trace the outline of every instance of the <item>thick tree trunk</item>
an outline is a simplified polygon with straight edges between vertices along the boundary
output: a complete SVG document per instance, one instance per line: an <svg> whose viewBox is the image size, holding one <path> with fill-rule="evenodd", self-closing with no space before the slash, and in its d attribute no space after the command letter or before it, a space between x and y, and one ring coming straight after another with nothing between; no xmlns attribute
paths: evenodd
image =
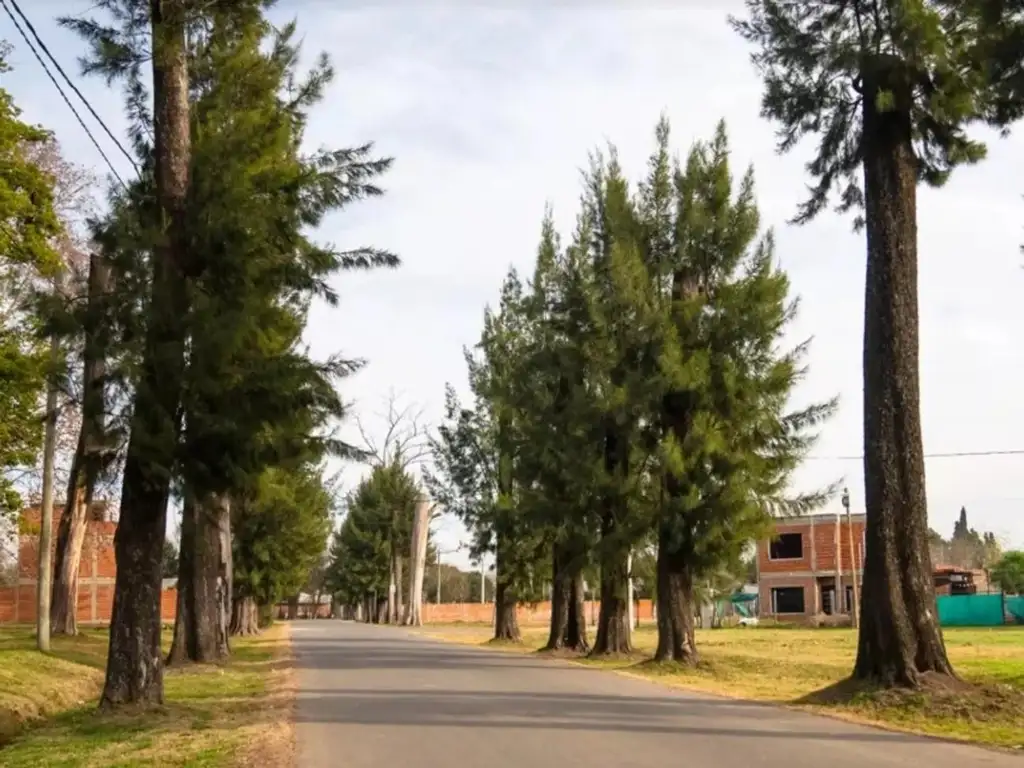
<svg viewBox="0 0 1024 768"><path fill-rule="evenodd" d="M570 648L581 653L586 653L589 649L585 611L585 599L582 573L577 572L571 579L568 618L564 643L566 648Z"/></svg>
<svg viewBox="0 0 1024 768"><path fill-rule="evenodd" d="M592 655L627 654L631 652L631 628L629 624L628 582L627 551L623 551L621 547L616 547L602 555L600 574L600 606L596 636ZM602 538L607 541L612 539L618 534L613 514L606 513L602 522Z"/></svg>
<svg viewBox="0 0 1024 768"><path fill-rule="evenodd" d="M259 634L258 607L254 597L236 597L232 602L232 607L230 627L230 634L234 636L251 636Z"/></svg>
<svg viewBox="0 0 1024 768"><path fill-rule="evenodd" d="M230 508L226 496L208 495L200 502L188 496L183 507L179 565L177 610L172 644L167 664L178 664L186 662L210 663L226 657L227 652L222 583L226 558L224 554L224 518L230 516Z"/></svg>
<svg viewBox="0 0 1024 768"><path fill-rule="evenodd" d="M105 683L100 704L107 709L123 705L163 704L163 662L161 650L161 569L170 481L180 432L179 405L185 365L185 344L188 295L186 282L188 250L185 221L190 153L189 105L184 3L167 0L151 0L153 92L154 98L155 178L166 235L154 246L152 287L140 379L137 387L123 479L119 525L115 536L116 576Z"/></svg>
<svg viewBox="0 0 1024 768"><path fill-rule="evenodd" d="M66 499L59 525L54 564L54 579L51 600L51 634L77 634L76 612L80 563L96 481L106 462L107 452L105 437L105 394L106 376L103 326L105 321L103 311L110 288L111 274L109 265L98 253L90 256L86 315L84 324L83 385L82 423L69 477Z"/></svg>
<svg viewBox="0 0 1024 768"><path fill-rule="evenodd" d="M582 577L581 572L572 573L565 569L572 558L572 553L556 544L553 548L552 589L552 608L548 641L544 650L570 649L583 653L588 652L589 646L587 637Z"/></svg>
<svg viewBox="0 0 1024 768"><path fill-rule="evenodd" d="M927 515L919 398L916 194L916 166L909 109L913 93L909 77L895 60L878 56L864 72L864 158L867 247L864 342L864 460L866 523L866 550L858 652L853 677L889 685L917 686L923 672L953 675L938 622L927 536ZM882 89L893 93L896 109L879 112L876 97Z"/></svg>
<svg viewBox="0 0 1024 768"><path fill-rule="evenodd" d="M628 599L628 569L629 543L615 541L621 533L617 521L625 517L621 514L624 501L618 493L606 492L601 511L601 536L604 547L600 560L600 607L595 642L591 655L624 654L631 652ZM629 469L628 462L629 442L628 437L616 423L610 422L605 428L604 469L609 479L627 477Z"/></svg>
<svg viewBox="0 0 1024 768"><path fill-rule="evenodd" d="M495 615L495 629L494 640L518 643L523 642L517 616L517 605L518 601L513 586L507 583L499 574L497 579Z"/></svg>
<svg viewBox="0 0 1024 768"><path fill-rule="evenodd" d="M673 661L694 666L698 660L694 627L693 575L684 558L670 552L664 529L660 533L656 567L657 613L658 643L654 659L659 662Z"/></svg>
<svg viewBox="0 0 1024 768"><path fill-rule="evenodd" d="M298 618L299 598L298 594L288 597L287 606L287 616L288 620L293 621Z"/></svg>

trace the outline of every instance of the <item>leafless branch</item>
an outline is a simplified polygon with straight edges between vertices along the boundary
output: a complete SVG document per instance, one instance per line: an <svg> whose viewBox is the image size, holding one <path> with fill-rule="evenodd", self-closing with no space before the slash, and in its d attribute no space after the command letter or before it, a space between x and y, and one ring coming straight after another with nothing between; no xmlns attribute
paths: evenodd
<svg viewBox="0 0 1024 768"><path fill-rule="evenodd" d="M375 466L398 465L404 470L421 464L430 457L429 431L424 422L424 408L411 403L400 407L398 395L392 390L389 394L386 403L386 411L374 413L386 425L383 437L375 440L358 415L355 420L362 443L361 449L368 455L370 463Z"/></svg>

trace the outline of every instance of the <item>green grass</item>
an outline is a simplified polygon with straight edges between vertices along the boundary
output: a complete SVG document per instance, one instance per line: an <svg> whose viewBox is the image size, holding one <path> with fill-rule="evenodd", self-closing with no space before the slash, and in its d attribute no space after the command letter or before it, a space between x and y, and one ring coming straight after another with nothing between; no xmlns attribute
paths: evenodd
<svg viewBox="0 0 1024 768"><path fill-rule="evenodd" d="M288 714L288 625L277 625L258 637L235 640L231 660L223 665L197 666L168 671L165 677L165 706L155 711L111 715L99 713L94 705L102 684L107 632L94 631L77 638L58 639L51 656L34 652L29 630L0 631L0 718L7 717L9 743L0 750L0 763L6 768L25 768L44 765L54 768L127 768L131 766L187 766L194 768L213 766L277 764L268 754L290 755L291 735Z"/></svg>
<svg viewBox="0 0 1024 768"><path fill-rule="evenodd" d="M648 661L656 644L656 629L646 625L633 635L638 652L634 658L608 660L576 659L579 663L655 679L663 684L738 698L795 706L849 719L874 723L899 729L1016 749L1024 748L1024 628L947 629L944 634L951 661L968 686L930 686L922 692L866 690L843 687L839 697L834 687L850 675L856 652L856 630L847 629L758 628L698 630L697 641L702 662L694 669L671 665L657 665ZM523 645L516 648L488 643L490 627L464 624L460 626L427 626L423 632L445 640L527 652L535 651L547 640L546 628L523 628Z"/></svg>

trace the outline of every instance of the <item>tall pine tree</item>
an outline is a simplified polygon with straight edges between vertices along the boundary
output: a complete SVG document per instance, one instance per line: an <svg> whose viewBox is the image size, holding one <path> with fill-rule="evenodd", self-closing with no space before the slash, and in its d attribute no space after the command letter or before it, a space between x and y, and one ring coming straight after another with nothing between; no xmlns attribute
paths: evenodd
<svg viewBox="0 0 1024 768"><path fill-rule="evenodd" d="M867 526L862 608L855 677L887 684L917 686L923 673L953 674L938 623L927 542L927 511L920 413L917 265L917 184L942 185L956 166L976 162L984 156L984 146L968 136L964 128L990 111L989 64L978 52L973 0L811 0L799 4L778 0L747 0L748 18L732 22L740 34L757 47L752 57L765 81L763 114L779 124L779 150L788 151L809 134L820 137L816 153L807 168L815 182L795 221L807 222L820 213L838 187L839 211L859 210L856 223L865 225L867 250L864 321L864 465Z"/></svg>

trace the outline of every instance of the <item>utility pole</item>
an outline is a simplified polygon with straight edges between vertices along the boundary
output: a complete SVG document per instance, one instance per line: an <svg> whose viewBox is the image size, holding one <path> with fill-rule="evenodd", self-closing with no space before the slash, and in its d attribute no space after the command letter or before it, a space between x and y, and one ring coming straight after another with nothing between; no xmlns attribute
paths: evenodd
<svg viewBox="0 0 1024 768"><path fill-rule="evenodd" d="M437 577L436 602L439 606L441 602L441 555L453 553L460 551L462 548L462 544L450 550L442 551L439 547L436 551L436 565Z"/></svg>
<svg viewBox="0 0 1024 768"><path fill-rule="evenodd" d="M45 424L43 458L42 496L40 512L40 529L38 542L37 589L37 649L43 652L50 652L50 609L52 582L51 550L52 546L54 469L55 458L58 398L57 369L60 357L59 337L55 333L50 340L50 368L47 379L47 392L45 408ZM54 282L54 293L59 293L64 285L60 274ZM75 611L77 606L71 605L69 610Z"/></svg>
<svg viewBox="0 0 1024 768"><path fill-rule="evenodd" d="M848 538L851 551L851 562L853 594L853 603L851 614L852 626L856 628L859 624L859 590L858 561L853 534L852 521L849 492L845 487L841 498L846 514L848 530Z"/></svg>

